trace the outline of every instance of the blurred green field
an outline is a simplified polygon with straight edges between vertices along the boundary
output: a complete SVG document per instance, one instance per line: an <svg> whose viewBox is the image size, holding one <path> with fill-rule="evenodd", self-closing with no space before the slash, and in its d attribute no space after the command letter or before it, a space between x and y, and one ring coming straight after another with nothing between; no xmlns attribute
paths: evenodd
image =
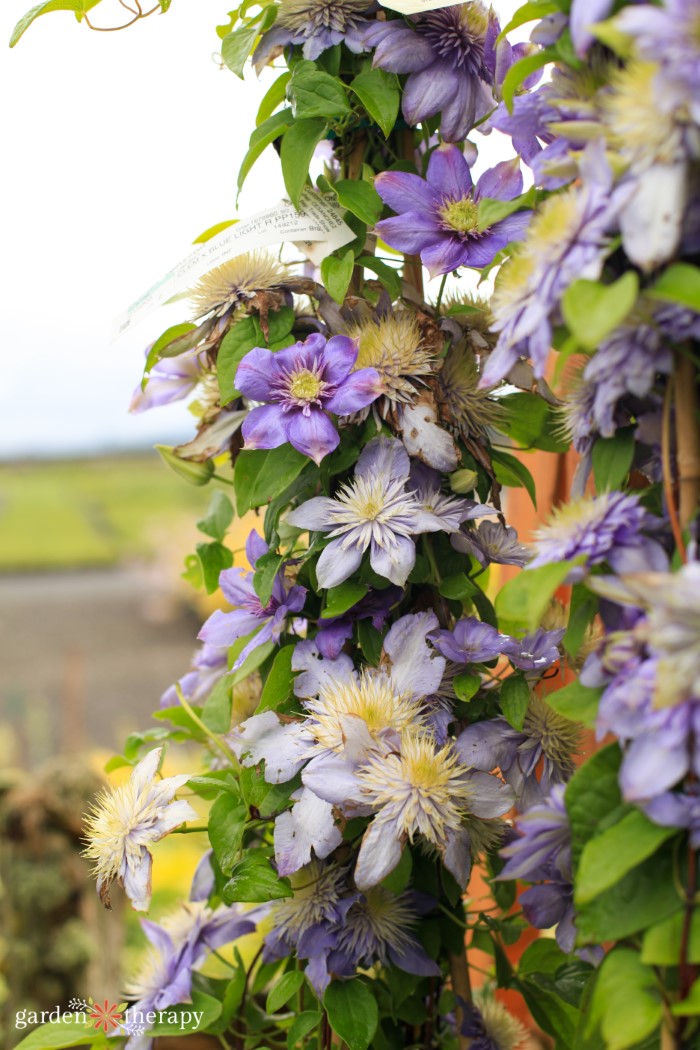
<svg viewBox="0 0 700 1050"><path fill-rule="evenodd" d="M0 571L16 571L81 568L111 565L130 558L149 558L158 544L158 537L202 516L210 497L209 491L187 485L166 467L154 451L140 455L114 456L91 459L0 464Z"/></svg>

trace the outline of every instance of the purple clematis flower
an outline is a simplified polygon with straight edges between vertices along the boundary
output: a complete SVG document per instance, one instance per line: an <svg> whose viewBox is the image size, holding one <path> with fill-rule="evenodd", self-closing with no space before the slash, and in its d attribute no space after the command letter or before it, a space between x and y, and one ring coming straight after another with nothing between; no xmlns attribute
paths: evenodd
<svg viewBox="0 0 700 1050"><path fill-rule="evenodd" d="M668 827L686 828L689 832L690 847L696 850L700 848L700 796L697 790L691 787L687 792L668 792L657 797L643 807L648 817L657 824Z"/></svg>
<svg viewBox="0 0 700 1050"><path fill-rule="evenodd" d="M342 43L352 52L358 53L364 49L363 32L371 24L364 16L373 5L367 0L281 0L274 25L262 36L253 56L253 64L258 73L288 45L301 47L304 59L313 61L329 48Z"/></svg>
<svg viewBox="0 0 700 1050"><path fill-rule="evenodd" d="M215 611L204 624L198 636L209 649L227 649L237 640L260 628L242 650L231 670L235 670L241 666L253 650L268 641L277 641L285 628L290 614L301 612L304 604L307 589L300 586L288 587L284 581L283 568L275 576L270 602L263 608L253 586L253 573L239 568L224 569L220 575L219 582L224 595L229 603L238 607L231 612ZM255 567L258 560L269 551L268 546L253 529L246 542L246 553L249 563Z"/></svg>
<svg viewBox="0 0 700 1050"><path fill-rule="evenodd" d="M186 397L193 391L209 370L206 366L206 355L193 351L172 358L160 359L151 372L144 390L140 385L135 389L128 411L138 414L151 408L173 403Z"/></svg>
<svg viewBox="0 0 700 1050"><path fill-rule="evenodd" d="M430 639L441 654L458 665L487 662L497 658L503 653L509 653L515 641L509 636L502 634L494 627L473 617L466 617L457 623L453 631L441 630L433 632Z"/></svg>
<svg viewBox="0 0 700 1050"><path fill-rule="evenodd" d="M440 134L444 142L457 142L463 140L476 123L494 107L493 85L502 81L512 57L510 45L505 41L495 45L501 28L496 17L478 0L410 17L408 21L397 19L373 24L362 34L366 48L375 48L374 66L391 72L409 75L403 92L402 113L412 127L441 112Z"/></svg>
<svg viewBox="0 0 700 1050"><path fill-rule="evenodd" d="M523 181L518 159L502 162L483 173L474 186L466 157L456 145L441 145L433 152L429 160L426 180L405 172L395 171L383 172L375 178L375 187L382 198L398 215L378 222L375 228L389 245L404 252L418 254L433 278L462 266L468 266L480 269L492 262L497 253L512 241L521 239L532 215L529 211L517 212L481 230L479 220L479 201L483 198L511 200L521 194Z"/></svg>
<svg viewBox="0 0 700 1050"><path fill-rule="evenodd" d="M514 639L514 644L508 655L510 660L513 665L526 673L526 677L533 672L538 675L558 661L561 655L559 647L567 629L546 630L540 627L534 634L528 635L520 639Z"/></svg>
<svg viewBox="0 0 700 1050"><path fill-rule="evenodd" d="M235 385L249 400L267 403L253 409L243 423L242 433L248 449L272 449L288 442L318 463L338 446L339 435L328 413L345 416L364 408L381 395L383 389L379 375L373 367L352 371L358 356L357 342L345 336L335 336L327 341L316 332L303 341L276 352L254 347L241 361L236 374Z"/></svg>
<svg viewBox="0 0 700 1050"><path fill-rule="evenodd" d="M199 704L203 703L219 680L228 670L226 651L221 648L205 644L198 649L192 661L192 669L179 679L177 683L186 699L192 703ZM160 708L176 706L179 702L175 685L171 685L165 690L160 699Z"/></svg>
<svg viewBox="0 0 700 1050"><path fill-rule="evenodd" d="M576 54L582 59L595 39L591 29L594 24L607 18L614 6L614 0L572 0L570 12L570 31Z"/></svg>
<svg viewBox="0 0 700 1050"><path fill-rule="evenodd" d="M406 489L410 471L410 460L403 445L399 440L380 437L371 441L363 450L357 462L353 480L341 489L336 498L314 497L287 515L287 521L298 528L330 533L331 541L321 555L315 567L320 588L334 587L350 577L360 566L364 552L369 548L371 569L398 586L404 585L415 563L416 554L414 536L421 533L452 529L450 521L437 514L424 511L414 493Z"/></svg>
<svg viewBox="0 0 700 1050"><path fill-rule="evenodd" d="M518 535L515 529L510 526L505 526L499 522L483 521L474 528L462 529L451 536L451 544L456 550L471 555L484 567L492 563L524 566L530 558L530 550L518 540Z"/></svg>
<svg viewBox="0 0 700 1050"><path fill-rule="evenodd" d="M383 590L372 590L342 616L319 620L317 633L314 640L320 653L325 659L334 660L340 655L344 644L351 636L354 623L364 619L369 619L376 630L381 630L391 610L403 598L403 590L397 586L391 585Z"/></svg>
<svg viewBox="0 0 700 1050"><path fill-rule="evenodd" d="M580 558L585 559L585 564L573 570L569 580L581 579L590 567L606 561L619 573L643 572L651 568L663 571L668 563L665 552L658 542L647 537L643 530L658 527L659 522L642 507L637 496L613 491L591 498L584 498L559 509L549 524L538 530L534 544L535 556L528 568Z"/></svg>
<svg viewBox="0 0 700 1050"><path fill-rule="evenodd" d="M532 887L520 896L520 902L528 922L538 929L548 929L556 925L556 940L564 952L573 952L576 933L574 921L570 826L564 800L564 785L560 784L553 787L548 797L520 816L517 825L521 836L499 851L508 861L498 877L502 881L516 878L541 884Z"/></svg>

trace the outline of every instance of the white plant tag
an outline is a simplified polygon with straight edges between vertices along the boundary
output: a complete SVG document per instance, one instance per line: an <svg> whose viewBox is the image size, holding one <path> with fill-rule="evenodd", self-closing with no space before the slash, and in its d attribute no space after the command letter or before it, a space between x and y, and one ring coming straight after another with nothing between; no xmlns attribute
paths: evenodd
<svg viewBox="0 0 700 1050"><path fill-rule="evenodd" d="M381 6L398 12L405 15L418 14L461 4L465 0L379 0Z"/></svg>
<svg viewBox="0 0 700 1050"><path fill-rule="evenodd" d="M302 193L299 211L286 199L229 227L196 248L115 320L115 339L172 297L192 286L197 280L220 264L252 250L283 242L294 242L306 254L313 253L314 261L319 261L336 249L352 241L356 235L343 220L343 210L332 197L325 197L306 186Z"/></svg>

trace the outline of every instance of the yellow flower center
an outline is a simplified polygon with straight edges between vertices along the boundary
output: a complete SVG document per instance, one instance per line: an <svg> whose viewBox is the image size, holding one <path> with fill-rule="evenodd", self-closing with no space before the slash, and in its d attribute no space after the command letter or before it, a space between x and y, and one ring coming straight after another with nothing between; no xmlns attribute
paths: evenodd
<svg viewBox="0 0 700 1050"><path fill-rule="evenodd" d="M478 226L478 204L468 198L457 201L452 201L445 204L439 209L440 217L446 225L458 232L467 233L475 231Z"/></svg>
<svg viewBox="0 0 700 1050"><path fill-rule="evenodd" d="M294 374L290 384L290 392L293 397L301 401L305 401L309 402L315 400L318 396L323 384L316 374L307 369L302 369Z"/></svg>

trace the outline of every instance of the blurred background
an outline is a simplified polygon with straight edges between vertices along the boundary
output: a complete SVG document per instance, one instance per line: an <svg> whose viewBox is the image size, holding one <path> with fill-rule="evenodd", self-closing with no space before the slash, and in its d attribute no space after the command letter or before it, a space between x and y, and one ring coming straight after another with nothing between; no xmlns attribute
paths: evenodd
<svg viewBox="0 0 700 1050"><path fill-rule="evenodd" d="M4 146L0 268L0 773L0 1012L1 1044L12 1046L28 1033L13 1029L16 1009L47 1009L74 996L117 997L124 969L133 972L144 941L136 918L102 913L85 865L80 858L80 815L103 780L103 766L131 731L147 728L162 691L188 667L204 613L181 573L212 491L190 487L167 469L152 448L154 443L177 444L192 435L193 423L183 402L134 417L128 403L141 375L145 347L167 327L186 318L186 308L163 307L114 342L112 321L186 254L193 239L215 223L267 207L284 193L275 151L263 154L236 207L235 183L259 102L272 78L247 72L244 83L220 66L215 25L229 21L224 0L175 0L166 17L155 16L122 33L91 33L67 12L39 18L12 52L4 44L32 0L5 0L0 11L0 88L6 102L0 115L0 139ZM160 846L154 870L154 919L187 891L200 849L189 836L173 836ZM124 10L108 0L93 11L95 24L116 24ZM483 141L483 167L505 156L497 134ZM519 4L503 0L495 5L504 23ZM240 545L250 523L231 534L232 546Z"/></svg>

